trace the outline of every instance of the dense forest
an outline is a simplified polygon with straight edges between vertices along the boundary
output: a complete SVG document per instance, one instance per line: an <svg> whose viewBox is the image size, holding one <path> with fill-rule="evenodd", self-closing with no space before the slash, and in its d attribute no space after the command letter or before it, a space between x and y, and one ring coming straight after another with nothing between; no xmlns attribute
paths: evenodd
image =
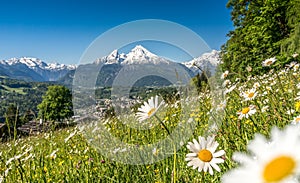
<svg viewBox="0 0 300 183"><path fill-rule="evenodd" d="M296 53L300 53L300 0L259 0L255 1L251 0L229 0L227 6L231 11L231 16L235 29L229 32L228 35L229 39L222 47L221 55L223 63L223 69L239 75L246 75L245 69L253 71L250 73L258 74L265 73L271 68L262 66L262 61L271 58L273 58L277 60L273 67L278 69L291 61L299 61L291 56Z"/></svg>
<svg viewBox="0 0 300 183"><path fill-rule="evenodd" d="M50 82L27 82L19 80L10 79L5 77L0 77L0 119L2 123L4 120L5 113L9 106L12 105L18 107L19 113L21 116L26 114L26 112L31 111L37 114L38 110L37 109L37 105L42 102L42 96L46 93L48 85L49 86L54 84Z"/></svg>

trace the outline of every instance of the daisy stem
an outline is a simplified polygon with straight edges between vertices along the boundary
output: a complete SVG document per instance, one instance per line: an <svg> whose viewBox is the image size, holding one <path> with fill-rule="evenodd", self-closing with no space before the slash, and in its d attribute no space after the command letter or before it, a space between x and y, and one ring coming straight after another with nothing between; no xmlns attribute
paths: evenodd
<svg viewBox="0 0 300 183"><path fill-rule="evenodd" d="M165 125L161 120L160 118L155 115L154 115L156 119L157 119L167 132L168 134L169 136L170 134L170 133L168 129Z"/></svg>
<svg viewBox="0 0 300 183"><path fill-rule="evenodd" d="M174 161L173 174L173 182L176 183L176 148L174 144Z"/></svg>

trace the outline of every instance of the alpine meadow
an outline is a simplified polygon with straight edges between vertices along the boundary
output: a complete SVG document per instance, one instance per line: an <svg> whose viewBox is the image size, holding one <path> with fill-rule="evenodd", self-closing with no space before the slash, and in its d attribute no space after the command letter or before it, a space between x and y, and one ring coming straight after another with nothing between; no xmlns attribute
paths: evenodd
<svg viewBox="0 0 300 183"><path fill-rule="evenodd" d="M19 61L18 78L11 79L8 71L0 77L0 94L4 96L0 101L4 112L5 122L0 124L0 183L25 182L65 182L172 183L300 183L300 0L228 0L227 5L235 29L227 33L227 40L218 51L214 50L188 62L175 63L191 76L187 87L180 91L180 81L174 85L158 76L150 76L138 82L130 89L122 88L129 91L128 101L117 97L114 80L126 67L130 73L139 64L154 65L172 70L173 66L169 60L155 55L139 44L126 55L115 50L110 54L84 66L70 67L59 65L60 69L53 71L39 60L30 63L40 64L38 71L47 73L48 78L54 78L55 72L64 76L54 81L32 74L23 81L17 80L24 78L26 73L21 71L23 67ZM104 67L94 82L93 92L79 93L77 89L83 90L83 86L72 87L72 82L81 77L84 81L88 80L77 71L91 72L100 65ZM34 98L32 115L26 110L31 97ZM10 62L0 62L8 68L18 61L16 59ZM90 103L97 103L92 108L84 106ZM88 114L94 110L93 115L75 115L79 113ZM184 90L191 91L188 96L184 94ZM20 110L22 114L27 112L29 116L19 115ZM17 87L8 82L17 83ZM80 111L75 105L81 105ZM95 94L95 102L91 96ZM125 108L130 112L125 114Z"/></svg>

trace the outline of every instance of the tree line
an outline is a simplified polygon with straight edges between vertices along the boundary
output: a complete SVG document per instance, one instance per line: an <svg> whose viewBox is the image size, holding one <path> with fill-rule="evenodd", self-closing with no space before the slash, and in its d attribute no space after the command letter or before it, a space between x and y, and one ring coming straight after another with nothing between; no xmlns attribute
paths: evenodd
<svg viewBox="0 0 300 183"><path fill-rule="evenodd" d="M251 69L251 73L258 74L265 72L270 68L262 67L261 62L266 59L274 57L278 60L277 61L273 68L281 67L285 64L292 61L298 61L291 56L295 53L300 53L300 0L229 0L227 6L231 11L231 17L235 29L228 33L229 40L221 47L221 55L223 62L222 66L223 70L227 70L242 75L248 74L245 71L247 67Z"/></svg>

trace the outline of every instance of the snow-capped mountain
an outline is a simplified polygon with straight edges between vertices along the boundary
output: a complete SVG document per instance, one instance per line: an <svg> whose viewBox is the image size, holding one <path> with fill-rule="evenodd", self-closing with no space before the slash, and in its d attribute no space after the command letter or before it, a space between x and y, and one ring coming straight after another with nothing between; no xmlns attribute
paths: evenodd
<svg viewBox="0 0 300 183"><path fill-rule="evenodd" d="M142 46L141 45L137 45L136 47L131 50L128 54L123 53L121 54L118 53L118 50L115 50L107 56L101 58L96 60L95 63L97 64L102 63L106 65L109 64L131 65L138 64L168 64L172 61L170 61L164 58L158 56L152 53ZM200 72L202 71L199 69L205 70L209 70L212 74L214 73L217 66L220 62L220 59L219 55L220 51L214 50L210 51L212 52L206 53L205 53L199 57L192 59L194 60L180 63L196 74Z"/></svg>
<svg viewBox="0 0 300 183"><path fill-rule="evenodd" d="M150 64L148 63L157 64L163 64L161 63L168 64L169 62L169 61L152 53L145 48L140 45L138 45L130 51L126 56L126 59L121 63L124 64Z"/></svg>
<svg viewBox="0 0 300 183"><path fill-rule="evenodd" d="M55 81L67 74L70 70L72 70L76 69L76 66L72 65L68 65L55 63L46 63L41 60L37 58L25 57L21 57L23 58L13 58L6 60L1 60L0 63L0 73L7 76L12 78L25 80L30 81Z"/></svg>
<svg viewBox="0 0 300 183"><path fill-rule="evenodd" d="M113 50L115 51L112 51L109 55L96 60L95 63L97 64L101 63L108 64L118 64L122 62L126 57L126 55L124 53L120 54L119 55L118 50Z"/></svg>
<svg viewBox="0 0 300 183"><path fill-rule="evenodd" d="M128 54L123 53L119 54L118 51L119 50L115 50L107 56L101 58L96 60L95 63L114 64L128 65L133 64L159 64L163 63L167 64L171 61L169 61L152 53L142 46L140 45L138 45L132 49Z"/></svg>
<svg viewBox="0 0 300 183"><path fill-rule="evenodd" d="M144 70L152 71L150 70L156 70L159 74L159 72L164 74L164 76L171 75L177 72L177 71L184 72L192 77L200 72L209 70L211 74L214 74L216 67L220 61L219 56L219 51L213 50L212 52L203 54L199 57L187 62L177 63L179 62L173 62L152 53L142 46L137 44L128 54L123 53L119 54L118 50L114 50L108 55L98 59L92 64L80 65L77 70L80 70L80 77L78 76L77 78L83 78L83 83L85 83L90 73L93 68L98 68L99 72L97 78L97 86L111 86L114 82L116 77L120 75L126 75L124 83L128 82L128 79L130 79L130 74L139 74L143 75ZM74 78L71 73L61 80L61 82L65 83L68 82L71 86L70 78ZM146 81L143 81L142 84L146 84ZM148 78L149 81L154 78Z"/></svg>
<svg viewBox="0 0 300 183"><path fill-rule="evenodd" d="M213 50L209 53L205 53L199 57L193 59L193 60L186 62L181 63L184 65L195 73L201 72L200 68L203 70L209 70L213 75L215 72L215 70L217 66L220 62L221 60L219 55L221 51Z"/></svg>

